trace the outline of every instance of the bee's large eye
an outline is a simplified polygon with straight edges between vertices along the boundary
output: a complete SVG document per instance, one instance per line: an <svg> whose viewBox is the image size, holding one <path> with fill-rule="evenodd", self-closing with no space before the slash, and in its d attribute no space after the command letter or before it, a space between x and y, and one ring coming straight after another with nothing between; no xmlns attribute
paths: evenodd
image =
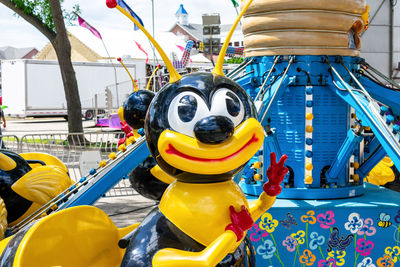
<svg viewBox="0 0 400 267"><path fill-rule="evenodd" d="M234 123L235 127L239 125L243 120L244 118L244 108L243 104L237 95L232 91L226 88L222 88L217 91L214 95L212 100L212 104L211 113L220 115L228 117Z"/></svg>
<svg viewBox="0 0 400 267"><path fill-rule="evenodd" d="M235 117L239 115L241 108L241 104L239 99L236 95L231 92L227 92L226 94L227 98L225 100L228 113L232 116Z"/></svg>
<svg viewBox="0 0 400 267"><path fill-rule="evenodd" d="M196 113L197 109L197 101L195 97L191 95L185 95L179 100L178 109L178 114L180 119L184 122L188 122L192 121Z"/></svg>
<svg viewBox="0 0 400 267"><path fill-rule="evenodd" d="M198 120L206 117L209 112L208 108L206 104L202 98L198 95L192 92L183 92L176 96L171 102L168 112L168 120L171 128L178 132L189 136L194 137L194 132L193 134L194 126Z"/></svg>

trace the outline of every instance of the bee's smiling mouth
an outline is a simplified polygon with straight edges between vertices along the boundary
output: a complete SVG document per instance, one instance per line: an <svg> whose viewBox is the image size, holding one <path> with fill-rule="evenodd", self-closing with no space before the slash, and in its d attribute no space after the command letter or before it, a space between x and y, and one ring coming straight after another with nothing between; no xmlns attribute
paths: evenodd
<svg viewBox="0 0 400 267"><path fill-rule="evenodd" d="M232 154L221 158L203 158L191 156L183 153L174 148L173 144L169 144L168 147L165 152L168 154L173 154L186 159L194 161L207 162L219 162L228 160L238 155L250 145L250 144L258 142L259 138L256 137L256 134L253 134L251 139L244 145L238 150Z"/></svg>
<svg viewBox="0 0 400 267"><path fill-rule="evenodd" d="M234 130L234 134L225 142L218 144L205 144L194 138L171 130L165 130L160 136L158 142L158 149L162 158L170 165L183 171L200 174L214 175L226 173L236 169L245 163L258 151L264 140L264 132L262 127L256 119L250 118L241 124Z"/></svg>

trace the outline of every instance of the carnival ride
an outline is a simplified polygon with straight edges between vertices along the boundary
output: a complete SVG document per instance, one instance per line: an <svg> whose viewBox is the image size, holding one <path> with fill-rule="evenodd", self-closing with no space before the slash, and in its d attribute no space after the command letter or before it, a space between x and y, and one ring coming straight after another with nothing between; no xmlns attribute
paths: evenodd
<svg viewBox="0 0 400 267"><path fill-rule="evenodd" d="M246 60L241 67L245 74L239 77L240 68L231 76L251 95L257 106L260 122L267 133L263 149L245 170L245 179L239 184L249 198L259 195L266 176L263 166L268 166L268 152L273 151L288 155L287 166L290 170L284 181L280 200L252 228L250 235L257 252L256 263L280 266L301 264L322 266L350 264L363 266L382 265L385 260L389 264L397 262L397 256L388 252L399 244L398 229L400 221L398 216L400 200L398 193L364 183L364 178L387 154L396 167L400 167L400 152L398 116L399 85L385 77L359 57L360 36L368 24L366 1L282 1L256 0L245 15L243 26L246 48ZM384 179L385 171L370 173L380 180ZM381 165L388 172L394 172L386 165ZM390 218L395 218L396 226L392 225ZM383 79L388 86L378 80ZM377 222L390 221L386 224ZM356 197L348 200L343 198Z"/></svg>
<svg viewBox="0 0 400 267"><path fill-rule="evenodd" d="M399 127L396 122L400 112L398 107L400 86L387 78L388 87L370 76L381 74L359 57L359 35L365 29L367 8L363 0L320 1L268 0L254 0L246 12L243 27L246 40L246 60L240 67L228 75L236 80L254 101L265 136L262 149L250 160L256 149L229 164L215 164L206 148L210 148L222 158L230 151L242 150L241 142L235 145L227 132L232 131L234 136L257 128L253 122L250 102L236 83L224 77L219 60L213 75L200 73L181 77L169 62L170 84L155 96L158 103L169 104L170 113L155 104L151 105L146 122L147 141L154 157L163 170L179 180L169 187L161 200L160 207L151 213L140 226L134 225L125 229L117 229L105 214L92 207L69 207L92 204L124 176L141 164L151 154L143 137L122 145L120 151L40 209L10 230L18 234L0 243L3 253L0 259L3 266L29 266L30 262L41 260L42 265L101 266L119 265L128 266L193 266L199 260L205 266L213 266L236 248L238 257L228 257L225 266L233 266L235 261L255 267L254 257L258 265L284 266L291 265L346 266L350 264L356 266L393 266L399 259L400 202L398 193L364 183L363 178L388 154L395 166L400 167ZM272 165L283 179L283 161L276 167L275 157L268 158L270 152L289 155L286 164L290 173L283 180L281 197L268 212L260 209L252 224L241 205L248 207L243 197L225 197L226 188L219 190L217 180L229 177L250 159L244 169L240 186L249 201L270 201L264 191L280 191L277 182L271 181L271 170L264 167ZM203 119L197 111L218 113L212 104L219 94L223 91L222 104L225 100L228 110L223 114L234 122L236 116L245 116L244 124L230 126L221 119ZM203 200L224 195L206 208L196 206L196 196ZM120 6L121 1L107 1L131 19L130 11ZM35 223L33 219L50 210L61 210ZM128 245L121 249L115 243L135 228L126 238ZM152 225L157 222L169 224L170 233L163 227L153 231ZM250 244L236 242L246 229ZM153 236L160 241L155 247L151 242L139 243ZM216 124L210 128L189 124L194 119L201 124ZM226 199L237 204L236 210L226 206ZM202 81L205 87L196 89L195 82ZM191 187L179 181L188 179L192 181ZM54 243L55 237L62 237L65 242ZM203 179L209 179L207 184L197 184ZM185 192L193 193L193 197L185 198ZM178 211L189 212L190 216L181 215ZM71 229L78 231L80 238L76 237ZM42 250L35 249L39 243L43 246ZM267 181L274 186L262 186ZM71 253L74 246L79 253ZM62 219L73 226L62 224ZM251 126L241 127L249 121ZM83 238L89 241L78 244ZM219 235L218 242L211 241ZM193 225L184 224L188 219ZM223 47L221 59L226 52ZM213 172L225 173L216 176ZM198 96L197 89L204 97ZM214 130L221 132L210 134Z"/></svg>

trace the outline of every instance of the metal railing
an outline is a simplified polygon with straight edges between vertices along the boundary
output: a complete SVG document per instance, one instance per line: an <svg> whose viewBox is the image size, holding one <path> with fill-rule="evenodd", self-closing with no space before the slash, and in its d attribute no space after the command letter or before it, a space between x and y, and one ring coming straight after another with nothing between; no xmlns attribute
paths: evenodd
<svg viewBox="0 0 400 267"><path fill-rule="evenodd" d="M124 136L124 132L105 132L93 133L73 134L63 133L41 134L29 134L19 138L13 135L6 135L0 136L0 146L4 149L19 153L37 152L50 154L61 160L68 168L70 177L76 182L83 176L88 174L87 172L94 167L93 160L90 162L92 166L85 164L84 155L89 152L92 157L94 155L97 161L108 159L108 155L113 152L118 152L118 142L120 138ZM106 193L105 197L124 196L129 196L137 194L131 187L128 177L124 177L113 189Z"/></svg>

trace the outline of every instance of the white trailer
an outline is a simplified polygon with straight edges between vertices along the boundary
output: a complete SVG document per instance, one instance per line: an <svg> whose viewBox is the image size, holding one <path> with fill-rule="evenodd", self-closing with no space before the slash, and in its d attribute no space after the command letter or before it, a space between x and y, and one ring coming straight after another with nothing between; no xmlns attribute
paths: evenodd
<svg viewBox="0 0 400 267"><path fill-rule="evenodd" d="M63 84L60 71L59 66L57 61L51 61L29 60L22 59L20 60L8 60L2 61L2 90L3 104L9 107L3 111L7 116L18 117L47 117L54 116L67 118L67 108ZM121 105L125 99L133 90L132 83L127 73L117 61L114 66L110 63L75 62L73 65L76 75L82 107L82 115L88 119L92 118L96 107L101 111L105 111L110 108L115 110ZM126 65L133 77L139 81L139 88L145 88L145 82L146 66L144 61L130 61ZM116 85L115 72L117 77L117 87ZM109 90L108 94L105 92Z"/></svg>

